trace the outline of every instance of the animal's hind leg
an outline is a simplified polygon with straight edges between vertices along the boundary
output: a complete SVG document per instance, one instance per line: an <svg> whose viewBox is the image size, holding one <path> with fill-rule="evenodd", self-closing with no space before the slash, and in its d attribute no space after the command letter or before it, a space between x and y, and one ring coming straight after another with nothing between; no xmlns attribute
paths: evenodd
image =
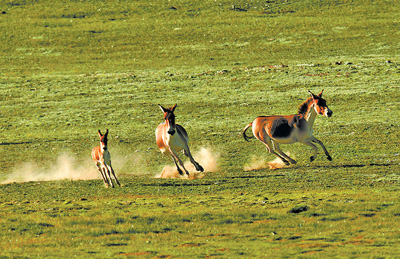
<svg viewBox="0 0 400 259"><path fill-rule="evenodd" d="M290 160L288 161L292 164L296 164L297 162L281 151L280 147L279 147L278 143L277 143L274 141L272 141L274 149L282 156L288 160Z"/></svg>
<svg viewBox="0 0 400 259"><path fill-rule="evenodd" d="M324 152L326 156L329 161L332 161L332 158L322 142L323 141L321 141L317 139L313 136L310 139L311 141L320 145L324 151Z"/></svg>
<svg viewBox="0 0 400 259"><path fill-rule="evenodd" d="M272 145L273 145L271 140L269 139L265 140L267 141L262 141L266 146L269 153L273 154L282 160L283 163L288 166L289 165L291 164L284 158L284 157L277 153L273 150Z"/></svg>
<svg viewBox="0 0 400 259"><path fill-rule="evenodd" d="M189 148L187 146L184 150L184 154L188 157L189 157L191 162L195 167L197 171L203 172L204 170L204 169L200 164L196 162L190 152Z"/></svg>

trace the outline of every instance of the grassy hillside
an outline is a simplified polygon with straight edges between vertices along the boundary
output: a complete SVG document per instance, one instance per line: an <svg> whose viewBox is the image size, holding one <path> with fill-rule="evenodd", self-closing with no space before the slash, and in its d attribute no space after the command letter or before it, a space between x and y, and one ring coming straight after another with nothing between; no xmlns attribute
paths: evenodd
<svg viewBox="0 0 400 259"><path fill-rule="evenodd" d="M370 257L398 255L399 180L399 91L400 8L392 1L254 1L17 1L0 1L0 87L1 91L0 142L0 226L4 230L0 236L1 255L6 257L47 256L64 256L69 253L79 257L240 257L262 257L273 252L276 257L339 256ZM240 131L258 115L292 114L308 96L307 89L317 93L322 90L334 117L329 118L317 117L313 134L323 141L333 157L333 162L326 161L321 150L316 161L309 164L310 148L299 144L281 147L298 161L297 165L271 171L266 163L274 159L259 141L244 142ZM177 121L187 129L195 158L207 165L216 163L201 179L190 180L153 178L173 161L161 155L155 143L154 130L163 119L158 103L167 106L177 103ZM98 144L97 130L110 130L109 147L117 174L125 186L111 190L103 187L90 156L91 149ZM201 148L205 148L208 156L202 158Z"/></svg>
<svg viewBox="0 0 400 259"><path fill-rule="evenodd" d="M256 66L332 61L344 60L355 57L359 60L372 58L390 59L397 51L398 8L391 2L369 4L357 1L322 1L202 1L146 1L107 1L68 2L56 1L2 1L1 29L3 60L2 74L8 76L36 75L43 74L91 74L97 72L106 73L134 71L145 69L156 69L194 67L207 68L211 67Z"/></svg>

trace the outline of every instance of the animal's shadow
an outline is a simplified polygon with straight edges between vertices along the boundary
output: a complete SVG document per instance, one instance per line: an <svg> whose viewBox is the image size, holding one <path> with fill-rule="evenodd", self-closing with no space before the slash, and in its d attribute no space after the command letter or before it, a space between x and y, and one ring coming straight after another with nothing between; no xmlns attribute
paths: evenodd
<svg viewBox="0 0 400 259"><path fill-rule="evenodd" d="M352 164L330 165L301 165L299 166L295 165L285 166L280 168L272 169L272 170L267 168L252 170L246 172L254 172L275 171L279 171L281 172L289 170L297 170L303 168L311 169L314 168L327 168L325 169L332 168L360 168L364 167L381 166L385 167L394 165L395 164L387 163L381 163L383 164L375 163L368 163L364 164ZM250 178L265 177L269 177L284 176L284 174L280 173L280 174L269 175L265 175L243 176L238 176L235 178Z"/></svg>

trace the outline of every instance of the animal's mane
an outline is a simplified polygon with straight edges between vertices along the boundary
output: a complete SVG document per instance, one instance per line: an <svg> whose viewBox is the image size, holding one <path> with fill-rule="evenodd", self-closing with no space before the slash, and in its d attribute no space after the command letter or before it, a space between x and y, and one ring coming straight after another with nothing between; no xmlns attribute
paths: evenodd
<svg viewBox="0 0 400 259"><path fill-rule="evenodd" d="M310 103L312 100L312 98L310 97L302 103L299 107L298 110L298 114L300 114L305 115L308 110L308 107Z"/></svg>

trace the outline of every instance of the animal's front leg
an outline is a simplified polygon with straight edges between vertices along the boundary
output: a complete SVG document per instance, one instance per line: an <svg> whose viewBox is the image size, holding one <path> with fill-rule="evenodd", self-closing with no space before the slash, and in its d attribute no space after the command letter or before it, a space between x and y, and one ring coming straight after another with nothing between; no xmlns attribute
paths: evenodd
<svg viewBox="0 0 400 259"><path fill-rule="evenodd" d="M104 166L102 166L100 170L101 170L101 172L103 179L105 187L108 188L110 186L107 176L107 168Z"/></svg>
<svg viewBox="0 0 400 259"><path fill-rule="evenodd" d="M109 168L111 172L111 173L116 181L116 183L119 185L117 186L121 186L121 185L118 180L113 169L112 164L111 166L111 161L108 163L110 163Z"/></svg>
<svg viewBox="0 0 400 259"><path fill-rule="evenodd" d="M310 162L312 162L316 159L317 155L317 153L318 149L316 145L315 145L309 141L307 140L305 140L300 143L302 143L313 148L314 151L314 155L310 157Z"/></svg>
<svg viewBox="0 0 400 259"><path fill-rule="evenodd" d="M172 158L175 164L179 174L182 175L183 175L183 172L182 171L178 165L178 164L174 156L172 156Z"/></svg>
<svg viewBox="0 0 400 259"><path fill-rule="evenodd" d="M114 186L111 178L110 171L107 165L105 165L104 168L104 172L108 181L108 182L112 189L113 187L114 189Z"/></svg>
<svg viewBox="0 0 400 259"><path fill-rule="evenodd" d="M183 162L180 160L176 153L171 150L172 157L179 173L180 175L184 175L182 171L178 165L178 161L180 165L183 168L187 175L189 175L189 173L184 166Z"/></svg>
<svg viewBox="0 0 400 259"><path fill-rule="evenodd" d="M198 163L195 161L190 151L188 146L186 146L184 150L184 154L188 157L189 157L191 162L195 167L197 171L204 172L204 168Z"/></svg>
<svg viewBox="0 0 400 259"><path fill-rule="evenodd" d="M313 136L310 139L311 141L320 145L324 151L325 154L328 160L331 161L333 160L329 153L322 142L323 141L321 141L317 139Z"/></svg>
<svg viewBox="0 0 400 259"><path fill-rule="evenodd" d="M96 163L96 166L101 175L103 179L104 184L106 185L106 180L104 175L102 169L101 165L98 163Z"/></svg>

